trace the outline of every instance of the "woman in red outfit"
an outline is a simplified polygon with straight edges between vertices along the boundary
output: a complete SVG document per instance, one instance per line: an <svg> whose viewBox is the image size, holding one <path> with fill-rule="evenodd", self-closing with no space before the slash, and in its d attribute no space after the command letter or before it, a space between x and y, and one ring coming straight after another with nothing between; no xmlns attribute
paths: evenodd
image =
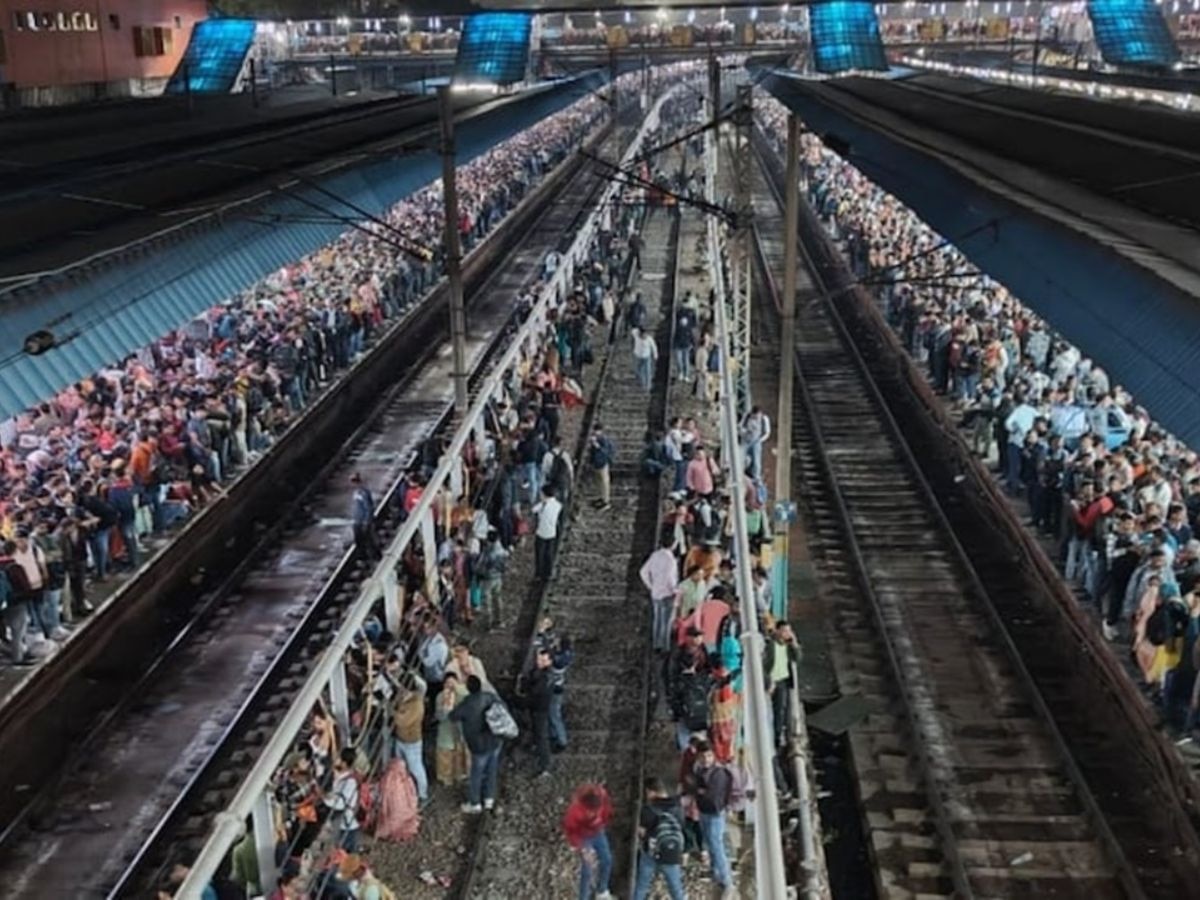
<svg viewBox="0 0 1200 900"><path fill-rule="evenodd" d="M583 784L576 790L563 818L563 831L569 845L580 853L581 863L578 900L612 900L609 883L612 867L612 856L606 830L612 817L613 810L608 792L601 784Z"/></svg>

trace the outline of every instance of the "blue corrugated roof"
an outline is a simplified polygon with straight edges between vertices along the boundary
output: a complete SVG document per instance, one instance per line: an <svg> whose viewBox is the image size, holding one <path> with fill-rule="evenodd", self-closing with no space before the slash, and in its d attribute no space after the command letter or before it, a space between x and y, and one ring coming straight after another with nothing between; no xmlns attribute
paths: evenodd
<svg viewBox="0 0 1200 900"><path fill-rule="evenodd" d="M987 190L968 177L928 155L831 109L784 77L770 74L762 84L818 133L833 132L853 148L848 160L877 184L899 198L942 235L975 235L958 245L964 254L1099 364L1164 426L1192 447L1200 447L1200 380L1195 374L1200 363L1200 302L1116 251Z"/></svg>
<svg viewBox="0 0 1200 900"><path fill-rule="evenodd" d="M347 229L342 223L268 222L270 216L321 216L296 198L276 197L241 217L222 220L175 240L107 266L83 271L73 279L58 282L45 291L10 301L0 317L0 419L14 415L175 329L208 307L243 290L263 276L329 243ZM358 166L320 181L324 188L375 216L440 175L440 159L433 151L424 152ZM600 81L593 75L532 91L526 97L460 124L457 136L457 158L462 164L594 89ZM78 332L74 339L37 357L22 354L24 338L49 325L58 336ZM349 206L341 207L328 197L310 189L308 198L340 215L359 217Z"/></svg>

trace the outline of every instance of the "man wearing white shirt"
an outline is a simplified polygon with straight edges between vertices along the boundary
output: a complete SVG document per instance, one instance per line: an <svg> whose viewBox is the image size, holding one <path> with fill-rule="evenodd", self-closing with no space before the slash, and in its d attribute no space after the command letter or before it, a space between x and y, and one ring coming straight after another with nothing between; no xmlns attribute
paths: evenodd
<svg viewBox="0 0 1200 900"><path fill-rule="evenodd" d="M533 507L532 512L536 516L535 547L535 578L540 581L547 581L550 576L558 533L562 504L554 495L554 489L548 486L543 489L543 499Z"/></svg>
<svg viewBox="0 0 1200 900"><path fill-rule="evenodd" d="M650 593L652 609L652 634L653 646L656 651L665 652L670 651L670 626L678 589L678 563L671 548L674 543L673 535L668 534L659 548L647 558L639 573L641 580Z"/></svg>
<svg viewBox="0 0 1200 900"><path fill-rule="evenodd" d="M633 353L636 377L643 390L649 392L651 388L655 364L658 356L658 349L654 338L636 326L633 330Z"/></svg>

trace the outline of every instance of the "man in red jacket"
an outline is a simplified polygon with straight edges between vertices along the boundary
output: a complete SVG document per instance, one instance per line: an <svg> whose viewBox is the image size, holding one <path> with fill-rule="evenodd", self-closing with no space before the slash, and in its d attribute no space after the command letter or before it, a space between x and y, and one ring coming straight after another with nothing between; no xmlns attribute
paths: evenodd
<svg viewBox="0 0 1200 900"><path fill-rule="evenodd" d="M578 898L584 900L612 900L609 883L612 867L612 855L606 831L613 814L612 804L607 790L599 784L583 784L576 790L564 815L562 826L568 844L580 853L581 865Z"/></svg>

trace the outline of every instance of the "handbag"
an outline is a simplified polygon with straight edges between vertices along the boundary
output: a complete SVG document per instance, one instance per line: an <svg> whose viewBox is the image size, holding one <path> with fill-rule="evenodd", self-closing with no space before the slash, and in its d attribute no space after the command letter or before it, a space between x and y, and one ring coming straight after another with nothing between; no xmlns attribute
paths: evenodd
<svg viewBox="0 0 1200 900"><path fill-rule="evenodd" d="M485 710L485 719L488 729L493 735L505 739L515 739L519 733L519 728L507 708L501 700L495 699Z"/></svg>

